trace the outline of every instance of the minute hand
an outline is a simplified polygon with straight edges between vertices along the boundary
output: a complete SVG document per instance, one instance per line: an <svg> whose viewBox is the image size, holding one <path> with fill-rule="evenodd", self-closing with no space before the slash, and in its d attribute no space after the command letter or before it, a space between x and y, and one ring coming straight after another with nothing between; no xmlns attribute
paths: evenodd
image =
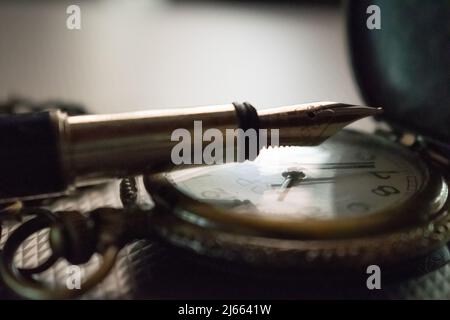
<svg viewBox="0 0 450 320"><path fill-rule="evenodd" d="M375 168L375 163L372 161L368 161L364 162L352 162L330 163L300 163L299 166L306 169L326 169L324 170L331 169L329 170L336 169L354 169L371 168Z"/></svg>
<svg viewBox="0 0 450 320"><path fill-rule="evenodd" d="M339 179L352 178L363 175L370 174L374 174L377 172L369 171L366 171L362 172L354 172L356 173L338 175L330 177L311 178L305 177L305 178L301 180L293 181L290 185L290 187L298 186L301 182L301 185L319 184L324 183L334 183L335 181ZM282 185L283 184L273 184L270 186L274 187L278 187ZM387 172L394 173L398 173L398 171L385 171Z"/></svg>

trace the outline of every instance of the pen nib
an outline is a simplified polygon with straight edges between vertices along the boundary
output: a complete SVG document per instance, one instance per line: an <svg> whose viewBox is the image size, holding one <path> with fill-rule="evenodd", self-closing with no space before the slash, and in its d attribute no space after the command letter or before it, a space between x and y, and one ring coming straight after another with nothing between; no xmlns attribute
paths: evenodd
<svg viewBox="0 0 450 320"><path fill-rule="evenodd" d="M376 108L364 106L351 105L345 104L334 104L334 103L324 108L329 115L323 117L328 119L328 123L323 125L323 130L318 138L314 144L319 144L335 134L343 128L348 125L356 121L370 116L374 116L383 112L382 108Z"/></svg>
<svg viewBox="0 0 450 320"><path fill-rule="evenodd" d="M382 113L382 108L377 108L332 102L320 102L316 103L298 105L262 110L258 112L260 121L260 127L270 129L279 128L279 141L280 145L288 145L311 146L320 144L346 126L356 121L369 116L373 116Z"/></svg>

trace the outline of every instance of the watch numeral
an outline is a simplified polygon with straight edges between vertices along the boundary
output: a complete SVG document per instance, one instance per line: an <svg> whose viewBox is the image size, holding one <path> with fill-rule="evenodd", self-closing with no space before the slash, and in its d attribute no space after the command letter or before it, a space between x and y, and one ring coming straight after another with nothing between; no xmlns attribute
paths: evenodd
<svg viewBox="0 0 450 320"><path fill-rule="evenodd" d="M228 192L221 188L213 188L215 189L206 190L201 192L201 196L204 198L211 199L234 199L234 196Z"/></svg>
<svg viewBox="0 0 450 320"><path fill-rule="evenodd" d="M376 187L378 188L372 189L373 194L374 193L380 196L389 196L391 195L400 193L400 191L394 187L393 186L389 186L384 185L380 186Z"/></svg>
<svg viewBox="0 0 450 320"><path fill-rule="evenodd" d="M391 174L399 173L396 171L373 171L375 172L370 172L371 174L380 179L382 179L386 180L391 178Z"/></svg>

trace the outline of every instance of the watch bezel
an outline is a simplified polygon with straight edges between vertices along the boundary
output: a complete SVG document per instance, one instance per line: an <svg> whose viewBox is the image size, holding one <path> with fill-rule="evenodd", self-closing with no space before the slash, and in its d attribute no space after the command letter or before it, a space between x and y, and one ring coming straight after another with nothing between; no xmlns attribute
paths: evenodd
<svg viewBox="0 0 450 320"><path fill-rule="evenodd" d="M206 228L188 222L174 215L168 215L161 211L152 216L151 221L158 236L170 244L207 257L231 262L236 264L282 270L309 270L316 271L326 269L359 269L371 264L389 267L408 260L427 255L445 245L450 239L450 214L444 208L441 213L425 224L372 236L341 239L304 240L300 239L284 239L233 233L222 230Z"/></svg>

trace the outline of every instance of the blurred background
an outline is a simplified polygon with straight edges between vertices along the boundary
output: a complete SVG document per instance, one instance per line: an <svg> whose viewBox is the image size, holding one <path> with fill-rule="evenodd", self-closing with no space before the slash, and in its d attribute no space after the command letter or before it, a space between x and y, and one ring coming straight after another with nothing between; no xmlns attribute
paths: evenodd
<svg viewBox="0 0 450 320"><path fill-rule="evenodd" d="M37 101L56 99L83 104L92 112L98 113L131 111L152 108L161 108L230 103L234 101L249 101L259 108L326 100L354 103L361 103L351 72L347 52L342 4L338 1L185 1L144 0L120 1L91 0L84 1L0 1L0 102L18 95ZM66 25L66 7L75 3L81 7L81 30L67 30Z"/></svg>

